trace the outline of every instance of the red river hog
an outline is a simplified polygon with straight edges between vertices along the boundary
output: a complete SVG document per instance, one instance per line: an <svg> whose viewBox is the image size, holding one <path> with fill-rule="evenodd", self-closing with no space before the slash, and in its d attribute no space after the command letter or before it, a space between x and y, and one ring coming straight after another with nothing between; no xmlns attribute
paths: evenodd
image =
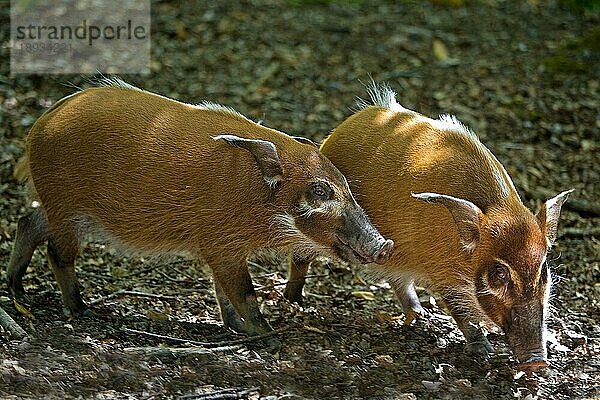
<svg viewBox="0 0 600 400"><path fill-rule="evenodd" d="M488 323L502 328L521 368L533 370L547 366L546 335L546 322L552 278L545 256L555 240L560 210L570 191L563 192L546 202L535 215L524 206L507 172L493 154L481 143L473 132L452 116L444 115L437 119L431 119L397 104L394 92L386 86L373 86L370 91L372 104L361 104L361 109L338 126L321 146L321 150L347 178L357 199L381 233L395 242L395 250L388 263L371 268L390 280L409 322L424 312L414 289L415 283L439 294L464 334L470 350L485 356L493 350L480 327ZM296 262L302 266L291 271L295 281L307 267L309 260ZM290 285L285 294L292 299L301 295L301 287Z"/></svg>
<svg viewBox="0 0 600 400"><path fill-rule="evenodd" d="M271 328L259 310L247 263L248 255L261 248L276 248L293 255L336 254L344 260L365 263L385 263L392 253L393 241L385 239L374 227L351 193L345 178L310 140L292 137L253 122L230 108L206 102L195 105L187 104L139 89L116 79L107 79L97 86L83 90L60 100L36 121L27 138L26 154L15 173L29 179L40 206L19 220L14 246L7 272L9 290L17 299L25 296L22 280L36 246L47 242L49 261L61 291L66 310L75 315L89 312L81 296L74 265L82 238L89 232L99 233L121 247L138 252L160 255L190 253L204 260L213 272L216 295L225 326L250 335L268 333Z"/></svg>

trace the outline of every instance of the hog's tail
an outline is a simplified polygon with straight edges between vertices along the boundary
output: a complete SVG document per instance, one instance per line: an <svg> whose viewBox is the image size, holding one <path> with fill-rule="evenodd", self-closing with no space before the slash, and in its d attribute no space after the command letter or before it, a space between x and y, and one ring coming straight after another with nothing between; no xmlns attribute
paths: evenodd
<svg viewBox="0 0 600 400"><path fill-rule="evenodd" d="M27 153L21 157L17 163L13 172L14 178L21 183L22 183L29 179L31 174L29 163L29 157Z"/></svg>

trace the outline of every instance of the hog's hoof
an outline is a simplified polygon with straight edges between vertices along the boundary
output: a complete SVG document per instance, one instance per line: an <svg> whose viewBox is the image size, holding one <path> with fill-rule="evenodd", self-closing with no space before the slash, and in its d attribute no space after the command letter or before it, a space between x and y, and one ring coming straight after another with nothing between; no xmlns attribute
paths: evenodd
<svg viewBox="0 0 600 400"><path fill-rule="evenodd" d="M282 342L278 338L274 337L268 337L270 338L265 338L247 343L247 347L252 350L260 352L264 352L274 354L280 351L282 347Z"/></svg>
<svg viewBox="0 0 600 400"><path fill-rule="evenodd" d="M467 343L467 351L473 356L481 359L488 360L491 356L493 354L494 350L487 338L483 337L481 339Z"/></svg>
<svg viewBox="0 0 600 400"><path fill-rule="evenodd" d="M425 314L425 310L419 305L419 307L416 307L411 309L406 312L405 313L405 319L403 324L406 325L410 325L415 321L422 318Z"/></svg>
<svg viewBox="0 0 600 400"><path fill-rule="evenodd" d="M294 288L289 286L289 284L287 285L285 289L283 294L285 298L289 301L293 303L296 303L302 307L303 303L302 289L298 290Z"/></svg>
<svg viewBox="0 0 600 400"><path fill-rule="evenodd" d="M550 365L545 356L534 354L525 361L518 364L517 367L520 371L521 370L528 372L534 372L546 368Z"/></svg>
<svg viewBox="0 0 600 400"><path fill-rule="evenodd" d="M92 310L87 307L82 307L84 308L74 310L67 308L63 308L63 312L66 317L71 318L77 318L84 317L91 318L95 316L95 314Z"/></svg>
<svg viewBox="0 0 600 400"><path fill-rule="evenodd" d="M25 294L25 292L18 292L12 293L11 291L10 296L16 303L17 303L26 307L29 308L31 304L31 300L30 297Z"/></svg>
<svg viewBox="0 0 600 400"><path fill-rule="evenodd" d="M270 353L276 353L280 351L282 347L282 343L281 340L276 337L270 337L262 339L258 342L262 350L266 351Z"/></svg>
<svg viewBox="0 0 600 400"><path fill-rule="evenodd" d="M236 314L234 315L228 314L222 316L223 322L224 327L233 331L237 333L244 333L245 329L243 321Z"/></svg>

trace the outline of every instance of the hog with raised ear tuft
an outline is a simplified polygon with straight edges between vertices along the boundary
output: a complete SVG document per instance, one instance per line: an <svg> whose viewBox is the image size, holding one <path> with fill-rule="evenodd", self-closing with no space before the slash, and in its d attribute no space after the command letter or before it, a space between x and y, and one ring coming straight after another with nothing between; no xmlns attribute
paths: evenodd
<svg viewBox="0 0 600 400"><path fill-rule="evenodd" d="M491 322L503 329L521 368L535 370L548 365L546 347L546 320L552 277L545 256L555 240L561 206L571 191L566 191L547 201L535 216L524 206L509 176L501 164L471 131L450 115L432 119L404 108L396 102L395 93L386 86L373 86L370 91L372 104L363 103L361 109L338 126L321 146L321 150L350 181L353 192L382 234L395 241L395 252L387 264L372 268L389 279L403 307L408 323L423 312L414 288L415 283L440 294L463 333L471 350L487 355L492 349L480 325ZM307 269L309 260L299 257L291 274L291 281L301 282L301 276ZM289 299L298 299L301 295L301 284L289 284L285 293Z"/></svg>

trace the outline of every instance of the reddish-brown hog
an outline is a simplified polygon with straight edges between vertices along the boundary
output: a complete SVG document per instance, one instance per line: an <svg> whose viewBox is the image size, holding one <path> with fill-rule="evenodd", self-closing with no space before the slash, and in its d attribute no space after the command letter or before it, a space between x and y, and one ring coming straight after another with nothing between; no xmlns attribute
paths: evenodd
<svg viewBox="0 0 600 400"><path fill-rule="evenodd" d="M86 89L60 100L35 123L28 136L26 157L19 166L20 173L29 178L42 206L20 220L7 275L9 290L17 297L24 296L22 279L36 247L47 241L49 259L68 311L78 315L88 310L81 297L74 268L79 242L86 233L93 231L128 249L156 254L191 253L205 260L213 272L217 298L224 324L232 329L254 335L272 330L259 310L247 264L248 255L259 248L278 247L290 253L307 255L334 252L345 260L384 263L392 252L393 243L380 235L354 200L343 175L307 139L295 138L253 122L229 108L209 103L189 105L138 89L117 80L107 80L97 87Z"/></svg>
<svg viewBox="0 0 600 400"><path fill-rule="evenodd" d="M544 204L535 216L523 204L505 169L471 131L451 116L443 116L434 120L404 108L396 102L394 93L388 88L374 86L371 91L373 105L366 105L336 128L323 144L321 150L350 181L353 192L382 234L395 242L395 253L385 266L374 268L390 280L404 309L408 323L423 312L414 288L415 283L440 294L464 334L470 349L485 356L492 350L480 324L492 322L504 330L511 348L523 369L537 369L547 365L545 325L552 279L545 256L555 239L560 209L569 192L564 192ZM294 287L285 292L293 299L302 288Z"/></svg>

